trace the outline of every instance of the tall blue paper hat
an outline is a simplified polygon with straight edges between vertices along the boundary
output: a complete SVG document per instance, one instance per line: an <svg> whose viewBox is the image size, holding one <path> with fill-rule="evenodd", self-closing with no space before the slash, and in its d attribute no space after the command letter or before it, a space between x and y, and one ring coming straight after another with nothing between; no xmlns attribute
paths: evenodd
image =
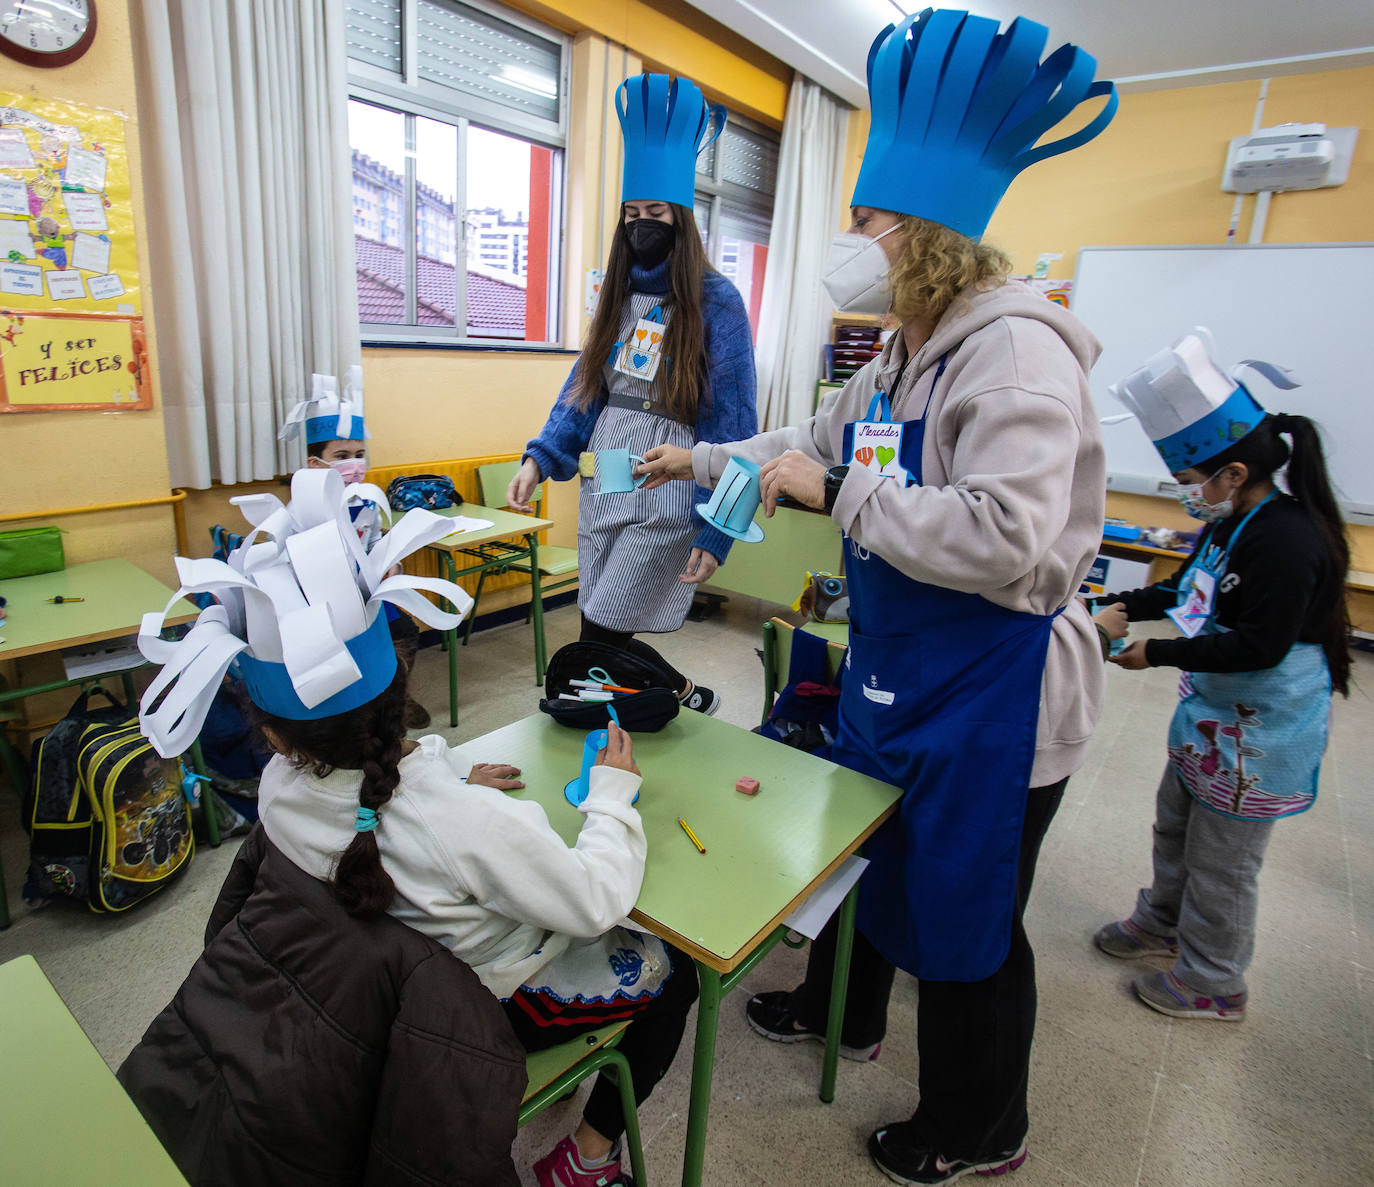
<svg viewBox="0 0 1374 1187"><path fill-rule="evenodd" d="M343 396L339 396L335 376L312 374L312 392L310 398L296 405L288 414L279 433L279 439L289 439L304 429L307 444L312 445L334 440L364 440L370 435L365 425L362 402L362 366L355 365L349 369Z"/></svg>
<svg viewBox="0 0 1374 1187"><path fill-rule="evenodd" d="M1217 360L1214 341L1207 328L1197 327L1170 347L1152 356L1144 365L1108 389L1139 421L1171 472L1176 474L1207 462L1253 432L1266 416L1266 411L1236 376L1243 368L1251 368L1285 391L1301 385L1293 371L1262 360L1245 359L1226 373Z"/></svg>
<svg viewBox="0 0 1374 1187"><path fill-rule="evenodd" d="M1069 43L1039 61L1049 30L1020 16L1001 34L998 21L960 11L927 9L885 29L874 41L867 60L872 124L851 204L912 215L938 222L973 239L980 238L1003 194L1019 172L1037 162L1081 146L1096 137L1114 117L1118 100L1111 81L1093 81L1096 59ZM1036 141L1086 99L1107 96L1105 107L1085 128L1071 135L1036 148Z"/></svg>
<svg viewBox="0 0 1374 1187"><path fill-rule="evenodd" d="M694 204L696 162L698 154L720 134L727 120L724 108L708 106L699 88L691 80L658 74L643 74L623 80L616 93L616 104L624 141L624 158L621 201L661 201L691 208Z"/></svg>

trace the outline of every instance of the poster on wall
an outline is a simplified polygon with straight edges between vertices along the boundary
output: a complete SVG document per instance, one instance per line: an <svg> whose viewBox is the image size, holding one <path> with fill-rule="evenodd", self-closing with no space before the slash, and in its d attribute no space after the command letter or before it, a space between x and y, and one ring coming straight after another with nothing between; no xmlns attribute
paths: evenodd
<svg viewBox="0 0 1374 1187"><path fill-rule="evenodd" d="M0 309L0 413L70 410L142 411L153 407L143 320L139 317L63 312L31 313Z"/></svg>
<svg viewBox="0 0 1374 1187"><path fill-rule="evenodd" d="M111 314L127 318L141 315L141 299L123 115L110 110L0 90L0 312L7 314L52 311ZM3 340L5 322L0 319L0 353L11 345Z"/></svg>

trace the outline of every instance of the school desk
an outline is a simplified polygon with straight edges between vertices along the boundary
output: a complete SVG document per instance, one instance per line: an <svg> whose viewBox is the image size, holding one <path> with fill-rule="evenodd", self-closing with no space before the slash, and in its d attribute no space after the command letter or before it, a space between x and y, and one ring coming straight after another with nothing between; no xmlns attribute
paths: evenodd
<svg viewBox="0 0 1374 1187"><path fill-rule="evenodd" d="M0 662L137 634L144 612L163 610L175 592L123 557L71 565L60 571L0 581L0 596L7 598L6 621L0 629ZM100 676L91 675L8 689L0 676L0 706L40 693L94 683ZM29 784L23 763L0 724L0 758L21 801ZM173 626L193 620L198 610L183 600L170 610L164 625ZM136 704L131 669L118 672L128 705ZM0 928L8 927L9 919L2 866L0 870ZM214 810L205 811L206 823L212 846L219 844L218 823ZM83 598L78 602L51 602L56 596ZM204 770L197 753L195 760L196 770Z"/></svg>
<svg viewBox="0 0 1374 1187"><path fill-rule="evenodd" d="M697 965L701 985L682 1183L691 1187L701 1182L718 1018L722 995L733 989L786 933L781 921L894 811L903 793L897 788L700 714L685 710L660 732L634 734L634 757L645 777L638 805L649 847L644 881L631 920L690 954ZM563 796L564 785L579 774L585 732L556 724L546 715L538 713L463 745L477 761L510 762L521 768L526 789L509 794L539 802L555 830L572 845L584 818ZM820 1096L832 1101L857 897L852 890L839 911L840 932ZM735 781L743 775L759 779L762 787L753 797L735 791ZM682 816L707 850L701 854L677 822Z"/></svg>
<svg viewBox="0 0 1374 1187"><path fill-rule="evenodd" d="M0 964L0 1012L8 1021L0 1030L0 1145L5 1181L17 1184L46 1182L136 1184L140 1187L185 1187L185 1179L30 954Z"/></svg>
<svg viewBox="0 0 1374 1187"><path fill-rule="evenodd" d="M441 576L451 581L464 576L479 575L479 591L486 576L507 573L515 563L528 560L531 580L531 615L534 637L536 685L542 684L547 659L538 563L538 533L555 525L551 520L465 502L460 506L437 511L441 515L491 521L491 527L455 533L429 546L438 555ZM444 632L449 668L450 726L457 726L457 633L455 629ZM469 620L464 641L470 636L472 624Z"/></svg>

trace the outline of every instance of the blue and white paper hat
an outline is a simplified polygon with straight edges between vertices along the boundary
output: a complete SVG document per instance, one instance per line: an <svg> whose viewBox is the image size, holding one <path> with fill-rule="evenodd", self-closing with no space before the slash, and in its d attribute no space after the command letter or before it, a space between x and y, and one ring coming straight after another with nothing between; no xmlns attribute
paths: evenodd
<svg viewBox="0 0 1374 1187"><path fill-rule="evenodd" d="M1288 369L1262 360L1244 359L1227 373L1217 361L1214 342L1208 329L1198 327L1149 359L1144 365L1108 389L1139 421L1171 472L1176 474L1210 460L1252 432L1265 417L1266 411L1236 377L1241 369L1251 367L1285 391L1300 386L1300 380Z"/></svg>
<svg viewBox="0 0 1374 1187"><path fill-rule="evenodd" d="M1019 16L1000 34L998 21L955 10L924 10L882 31L872 45L867 62L872 121L852 203L929 219L977 240L1014 177L1028 166L1083 145L1099 134L1112 119L1118 104L1113 82L1093 80L1096 59L1068 43L1040 62L1048 28ZM1077 133L1037 147L1037 141L1084 101L1105 95L1107 102L1099 114Z"/></svg>
<svg viewBox="0 0 1374 1187"><path fill-rule="evenodd" d="M343 397L339 396L335 376L312 374L312 396L296 406L287 414L278 438L286 441L296 436L304 425L307 446L334 440L365 440L369 435L363 417L362 367L355 365L348 370Z"/></svg>
<svg viewBox="0 0 1374 1187"><path fill-rule="evenodd" d="M761 501L760 482L760 466L746 459L732 456L720 478L709 502L696 507L708 524L736 540L747 542L758 542L764 539L763 529L753 519Z"/></svg>
<svg viewBox="0 0 1374 1187"><path fill-rule="evenodd" d="M693 209L697 155L721 133L727 120L724 108L708 106L699 88L691 80L658 74L641 74L624 80L616 91L616 105L624 140L624 157L621 201L662 201Z"/></svg>
<svg viewBox="0 0 1374 1187"><path fill-rule="evenodd" d="M141 699L140 721L144 734L163 757L180 754L193 743L226 672L241 676L254 703L275 716L300 720L331 716L363 705L389 686L398 663L381 604L388 601L434 628L453 629L471 609L472 599L458 585L439 579L387 574L401 559L452 532L452 520L419 508L401 517L370 553L364 552L346 506L361 484L346 485L335 469L303 469L294 473L288 506L270 493L233 498L253 529L227 559L175 557L181 587L163 612L144 615L138 645L146 659L163 667ZM178 599L196 593L212 593L218 603L202 611L184 638L174 642L160 638L165 616ZM434 593L457 608L457 613L444 612L420 592Z"/></svg>

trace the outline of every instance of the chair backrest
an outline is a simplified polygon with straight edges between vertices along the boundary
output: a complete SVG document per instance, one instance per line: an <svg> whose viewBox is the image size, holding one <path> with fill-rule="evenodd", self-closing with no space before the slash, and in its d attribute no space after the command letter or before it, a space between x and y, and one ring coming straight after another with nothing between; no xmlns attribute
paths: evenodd
<svg viewBox="0 0 1374 1187"><path fill-rule="evenodd" d="M608 1044L615 1044L630 1024L629 1020L610 1024L594 1032L584 1034L559 1045L528 1054L526 1058L527 1085L522 1104L574 1069L592 1054Z"/></svg>
<svg viewBox="0 0 1374 1187"><path fill-rule="evenodd" d="M480 501L483 505L499 509L507 506L506 493L510 483L521 466L521 461L515 461L486 464L477 467L477 473ZM547 480L538 485L531 500L535 515L542 516L547 486Z"/></svg>

